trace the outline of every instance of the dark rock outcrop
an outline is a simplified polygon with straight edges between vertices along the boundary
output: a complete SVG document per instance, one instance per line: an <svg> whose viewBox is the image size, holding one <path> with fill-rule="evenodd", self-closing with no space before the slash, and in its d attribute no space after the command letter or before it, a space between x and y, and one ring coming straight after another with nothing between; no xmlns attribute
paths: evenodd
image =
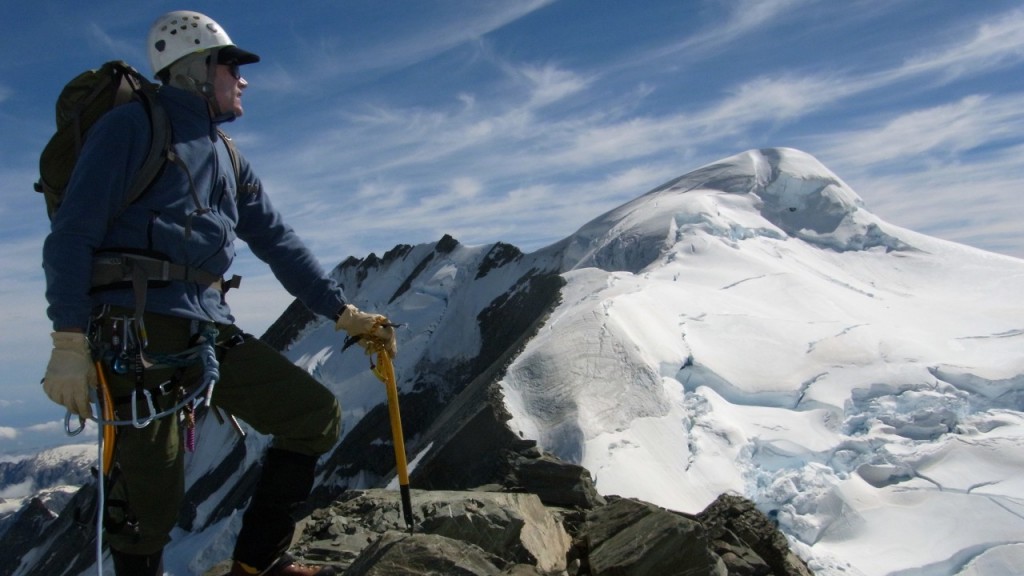
<svg viewBox="0 0 1024 576"><path fill-rule="evenodd" d="M19 553L34 546L32 539L37 534L56 517L39 498L32 498L29 503L8 518L5 517L4 528L0 533L3 537L3 545L0 549L0 576L7 576L13 573L20 559Z"/></svg>
<svg viewBox="0 0 1024 576"><path fill-rule="evenodd" d="M404 524L397 491L369 490L348 494L331 505L311 514L294 553L313 563L331 563L346 569L346 574L496 574L513 565L527 565L535 567L543 573L560 573L565 570L571 539L554 512L544 506L536 495L521 493L454 491L413 491L411 496L415 526L410 532ZM466 553L461 566L449 565L456 557L451 552Z"/></svg>
<svg viewBox="0 0 1024 576"><path fill-rule="evenodd" d="M729 568L729 574L738 576L772 574L807 575L811 574L805 563L790 550L786 538L769 518L755 507L754 503L737 495L723 494L697 517L708 531L709 547L725 561Z"/></svg>
<svg viewBox="0 0 1024 576"><path fill-rule="evenodd" d="M724 495L697 516L673 512L636 499L612 497L587 510L545 506L535 494L521 493L466 491L412 491L414 527L405 527L398 491L376 489L349 493L304 519L304 528L291 553L309 564L333 565L346 576L453 575L478 576L505 575L587 576L710 576L745 575L810 576L810 569L788 549L785 538L751 502L738 496ZM224 574L223 566L205 576Z"/></svg>
<svg viewBox="0 0 1024 576"><path fill-rule="evenodd" d="M702 576L722 573L717 560L708 548L706 532L700 522L689 516L672 513L648 503L632 499L614 499L608 504L587 513L582 539L585 543L585 558L591 575L634 574L673 574L689 576Z"/></svg>
<svg viewBox="0 0 1024 576"><path fill-rule="evenodd" d="M80 488L56 518L49 512L44 513L34 501L29 507L36 510L28 520L32 526L21 525L18 529L10 529L4 532L2 562L0 566L0 575L4 576L16 573L23 562L32 562L29 574L77 574L95 559L95 533L92 529L96 510L96 491L94 482ZM25 558L25 552L35 548L46 549L49 553Z"/></svg>

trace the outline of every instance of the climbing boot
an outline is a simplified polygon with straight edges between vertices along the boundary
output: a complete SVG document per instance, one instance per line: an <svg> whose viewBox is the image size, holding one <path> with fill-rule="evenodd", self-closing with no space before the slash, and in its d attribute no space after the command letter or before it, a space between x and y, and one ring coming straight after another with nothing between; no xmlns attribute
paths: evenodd
<svg viewBox="0 0 1024 576"><path fill-rule="evenodd" d="M232 556L237 562L253 567L265 567L274 565L288 549L295 531L295 518L297 510L308 496L314 482L317 457L271 448L266 454L260 479L246 511L243 515L242 524Z"/></svg>
<svg viewBox="0 0 1024 576"><path fill-rule="evenodd" d="M310 566L297 563L289 554L285 554L268 569L263 572L237 561L233 563L231 571L228 576L251 576L255 575L264 576L337 576L337 572L330 566Z"/></svg>

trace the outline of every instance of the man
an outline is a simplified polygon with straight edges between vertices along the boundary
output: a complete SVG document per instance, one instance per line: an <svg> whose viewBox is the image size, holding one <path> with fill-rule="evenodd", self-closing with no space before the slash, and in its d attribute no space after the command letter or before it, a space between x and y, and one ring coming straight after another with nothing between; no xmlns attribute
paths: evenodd
<svg viewBox="0 0 1024 576"><path fill-rule="evenodd" d="M394 331L383 316L364 313L346 302L339 287L275 210L247 160L232 152L218 134L218 125L243 115L242 94L248 85L239 67L259 61L259 56L236 47L223 29L210 17L182 10L159 17L149 32L147 48L154 73L162 82L158 99L170 118L173 153L152 186L137 201L125 206L128 184L141 165L151 142L150 120L141 102L118 107L101 118L89 133L42 252L47 284L48 314L56 331L43 387L50 398L81 417L90 417L89 388L98 381L92 357L102 359L118 420L144 424L151 416L179 405L182 395L197 388L208 366L153 363L153 358L166 358L215 339L220 372L212 396L213 405L248 422L252 428L274 438L264 458L261 477L245 514L235 547L231 575L333 576L334 570L297 565L285 553L295 529L291 512L309 496L318 457L333 447L339 436L340 410L334 395L269 347L235 327L222 279L233 259L233 240L240 237L265 261L285 288L316 313L332 318L349 336L382 341L392 354L395 350ZM106 532L117 576L162 575L162 556L183 498L183 436L178 414L152 419L145 426L118 426Z"/></svg>

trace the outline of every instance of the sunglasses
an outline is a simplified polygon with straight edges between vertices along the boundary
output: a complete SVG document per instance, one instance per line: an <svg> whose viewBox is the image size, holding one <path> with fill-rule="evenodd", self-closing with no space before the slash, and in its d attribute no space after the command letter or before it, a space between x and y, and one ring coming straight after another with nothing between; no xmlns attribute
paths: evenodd
<svg viewBox="0 0 1024 576"><path fill-rule="evenodd" d="M240 65L236 62L228 63L221 64L228 67L229 73L236 81L241 79Z"/></svg>

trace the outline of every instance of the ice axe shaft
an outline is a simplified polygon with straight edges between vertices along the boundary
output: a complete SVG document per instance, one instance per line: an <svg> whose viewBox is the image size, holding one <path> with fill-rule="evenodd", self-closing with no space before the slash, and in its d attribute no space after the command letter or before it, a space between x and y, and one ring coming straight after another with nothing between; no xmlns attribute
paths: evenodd
<svg viewBox="0 0 1024 576"><path fill-rule="evenodd" d="M382 347L378 347L377 354L377 367L375 371L380 379L385 383L387 394L390 423L391 427L404 520L410 532L413 531L414 522L413 518L406 457L396 381L394 374L393 364L388 354Z"/></svg>
<svg viewBox="0 0 1024 576"><path fill-rule="evenodd" d="M389 414L403 514L406 525L411 533L414 527L414 520L412 510L405 446L400 412L397 386L392 359L381 342L367 336L348 337L343 345L342 352L360 340L370 354L376 354L377 360L372 369L375 375L385 384Z"/></svg>

